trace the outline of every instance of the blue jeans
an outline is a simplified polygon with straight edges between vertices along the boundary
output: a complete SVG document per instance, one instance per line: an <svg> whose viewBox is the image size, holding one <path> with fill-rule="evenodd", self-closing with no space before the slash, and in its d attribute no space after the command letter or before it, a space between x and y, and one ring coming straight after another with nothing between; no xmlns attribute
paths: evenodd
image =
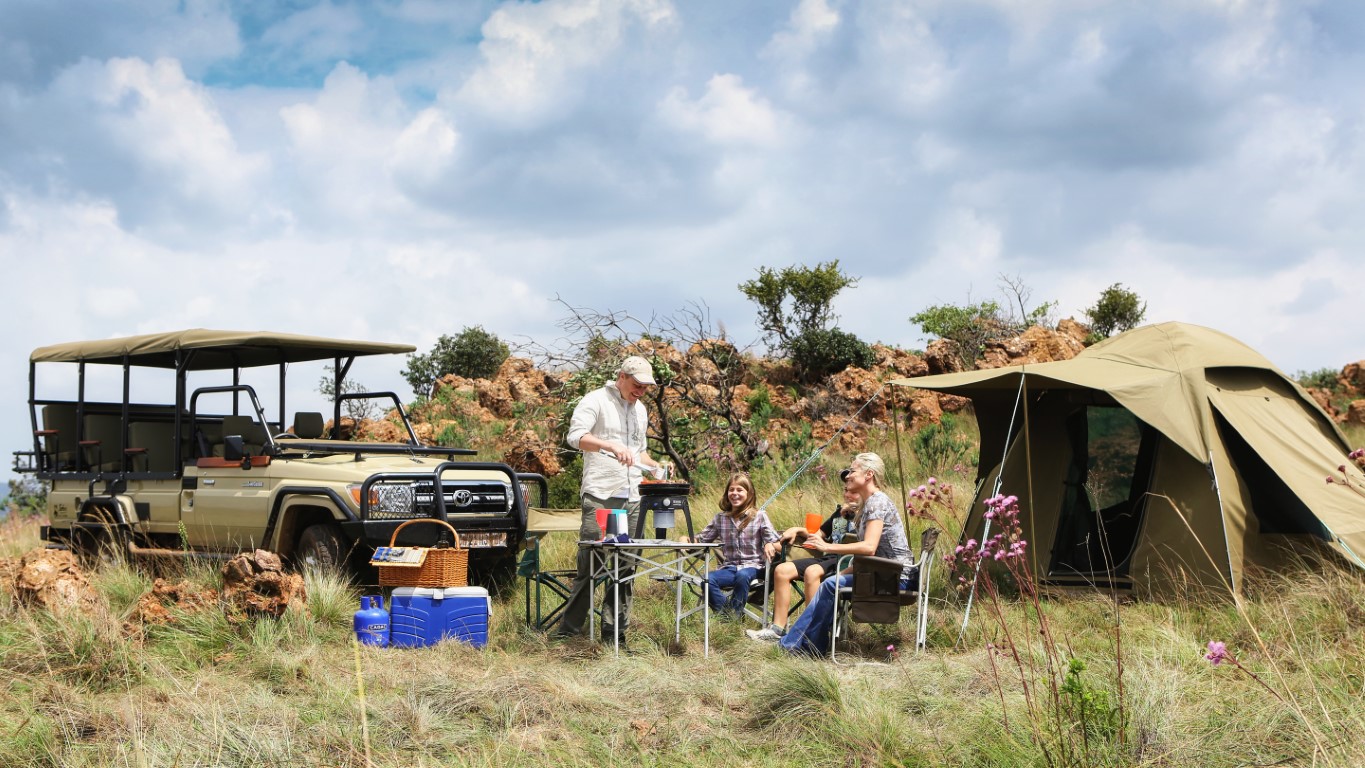
<svg viewBox="0 0 1365 768"><path fill-rule="evenodd" d="M751 583L761 569L754 567L725 566L720 569L708 572L708 587L710 608L714 611L728 611L737 616L741 616L748 598ZM730 593L728 598L724 593L727 589Z"/></svg>
<svg viewBox="0 0 1365 768"><path fill-rule="evenodd" d="M828 655L834 620L834 606L835 590L852 585L853 574L835 574L823 580L814 597L808 601L804 611L778 643L788 652L819 656ZM909 581L901 579L900 589L906 589Z"/></svg>

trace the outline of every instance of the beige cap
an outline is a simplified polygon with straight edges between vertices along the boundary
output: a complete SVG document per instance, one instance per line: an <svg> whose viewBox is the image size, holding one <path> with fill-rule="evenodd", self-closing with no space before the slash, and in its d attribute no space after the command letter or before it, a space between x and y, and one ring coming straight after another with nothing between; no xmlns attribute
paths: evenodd
<svg viewBox="0 0 1365 768"><path fill-rule="evenodd" d="M620 368L620 372L628 375L635 379L639 384L656 385L651 366L647 360L640 356L630 356L623 361Z"/></svg>

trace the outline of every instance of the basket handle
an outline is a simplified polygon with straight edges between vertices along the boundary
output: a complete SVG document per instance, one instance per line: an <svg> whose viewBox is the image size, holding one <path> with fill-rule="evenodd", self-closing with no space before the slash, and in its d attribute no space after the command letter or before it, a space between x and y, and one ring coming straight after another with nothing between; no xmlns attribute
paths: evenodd
<svg viewBox="0 0 1365 768"><path fill-rule="evenodd" d="M413 523L420 523L424 522L437 524L445 526L450 531L454 538L454 549L460 549L460 538L458 532L447 522L442 520L431 518L415 518L404 522L395 528L391 537L390 546L395 546L398 533L405 527Z"/></svg>

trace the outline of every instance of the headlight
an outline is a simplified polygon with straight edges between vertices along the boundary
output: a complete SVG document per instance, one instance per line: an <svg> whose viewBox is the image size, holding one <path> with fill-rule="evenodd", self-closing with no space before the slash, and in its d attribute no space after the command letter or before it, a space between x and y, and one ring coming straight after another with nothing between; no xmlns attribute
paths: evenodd
<svg viewBox="0 0 1365 768"><path fill-rule="evenodd" d="M513 508L513 486L507 483L503 483L504 488L505 508L505 512L510 512Z"/></svg>
<svg viewBox="0 0 1365 768"><path fill-rule="evenodd" d="M370 486L368 494L369 511L381 514L396 515L410 514L414 506L415 490L412 484L377 483ZM361 504L361 495L362 485L349 485L348 488L353 499L358 506Z"/></svg>

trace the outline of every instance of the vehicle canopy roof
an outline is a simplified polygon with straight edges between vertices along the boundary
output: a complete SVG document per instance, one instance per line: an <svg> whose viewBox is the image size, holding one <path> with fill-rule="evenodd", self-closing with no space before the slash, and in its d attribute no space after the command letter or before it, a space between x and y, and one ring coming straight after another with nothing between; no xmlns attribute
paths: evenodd
<svg viewBox="0 0 1365 768"><path fill-rule="evenodd" d="M33 350L30 362L77 362L120 365L127 361L130 365L175 369L188 357L187 370L215 370L384 354L413 353L416 348L412 345L347 340L262 331L235 331L200 329L51 345Z"/></svg>

